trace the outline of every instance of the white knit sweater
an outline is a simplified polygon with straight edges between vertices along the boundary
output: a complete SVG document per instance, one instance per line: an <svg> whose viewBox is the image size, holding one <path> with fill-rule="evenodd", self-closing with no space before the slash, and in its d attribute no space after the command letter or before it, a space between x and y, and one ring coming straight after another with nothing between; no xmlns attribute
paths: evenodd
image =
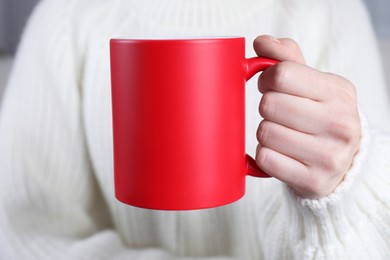
<svg viewBox="0 0 390 260"><path fill-rule="evenodd" d="M390 259L390 120L387 96L376 45L367 15L361 3L355 0L302 1L265 0L45 0L40 3L31 18L22 39L1 111L0 126L0 259L191 259L197 257L204 259L354 259ZM253 56L252 41L260 33L293 38L301 45L307 64L321 70L340 74L351 80L357 88L360 108L366 115L368 120L363 119L363 134L359 151L349 173L333 194L319 200L301 199L290 192L287 186L274 179L247 178L247 193L243 199L230 205L208 210L173 212L144 210L122 204L114 199L109 60L109 39L151 36L194 35L241 35L247 37L247 56ZM247 147L250 154L254 154L256 143L255 132L260 119L257 109L260 98L255 79L249 82L247 89Z"/></svg>

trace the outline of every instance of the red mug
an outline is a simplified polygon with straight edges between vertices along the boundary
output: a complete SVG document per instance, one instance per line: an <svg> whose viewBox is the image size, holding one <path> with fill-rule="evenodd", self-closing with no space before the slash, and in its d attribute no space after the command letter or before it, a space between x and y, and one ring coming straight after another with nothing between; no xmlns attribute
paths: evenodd
<svg viewBox="0 0 390 260"><path fill-rule="evenodd" d="M184 210L210 208L229 204L241 198L245 192L245 175L268 177L245 152L245 82L255 74L274 64L278 61L259 57L245 59L245 37L223 37L216 38L182 39L111 39L110 44L113 126L115 195L119 201L137 207L164 210Z"/></svg>

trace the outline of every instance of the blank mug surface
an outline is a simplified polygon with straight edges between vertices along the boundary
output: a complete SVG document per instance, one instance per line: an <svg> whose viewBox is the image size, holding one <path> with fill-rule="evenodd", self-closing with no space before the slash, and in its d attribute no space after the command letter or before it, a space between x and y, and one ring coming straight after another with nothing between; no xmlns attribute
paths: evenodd
<svg viewBox="0 0 390 260"><path fill-rule="evenodd" d="M264 177L245 153L245 81L256 72L274 64L275 61L259 58L245 59L245 39L241 37L230 38L145 40L115 39L110 41L114 146L114 160L115 194L118 200L131 205L144 208L170 210L182 210L206 208L220 206L236 201L245 194L245 176L251 171L258 171L260 176Z"/></svg>

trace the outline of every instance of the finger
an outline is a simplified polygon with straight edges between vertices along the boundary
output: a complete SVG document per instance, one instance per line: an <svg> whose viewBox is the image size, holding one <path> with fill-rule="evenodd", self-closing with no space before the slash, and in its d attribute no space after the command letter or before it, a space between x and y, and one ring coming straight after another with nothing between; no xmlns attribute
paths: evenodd
<svg viewBox="0 0 390 260"><path fill-rule="evenodd" d="M313 165L321 161L323 157L322 154L321 145L315 136L296 131L291 129L266 120L263 120L260 124L257 133L257 138L259 143L259 147L265 147L294 159L306 165Z"/></svg>
<svg viewBox="0 0 390 260"><path fill-rule="evenodd" d="M305 61L301 51L297 43L293 39L283 38L277 39L271 36L267 35L263 35L256 38L253 44L254 49L258 56L271 58L282 61L293 61L298 63L305 64Z"/></svg>
<svg viewBox="0 0 390 260"><path fill-rule="evenodd" d="M310 198L317 198L322 197L332 192L335 186L329 185L329 183L338 184L342 179L343 175L332 173L333 174L328 174L331 169L311 166L282 153L260 144L256 155L256 163L268 175L276 178L292 187L298 195ZM321 161L329 166L326 157ZM348 169L344 169L345 172Z"/></svg>
<svg viewBox="0 0 390 260"><path fill-rule="evenodd" d="M311 99L318 101L329 100L334 91L332 91L330 86L333 81L328 74L316 70L305 65L292 62L280 62L264 71L260 76L258 80L258 87L260 92L264 93L271 90L278 92Z"/></svg>
<svg viewBox="0 0 390 260"><path fill-rule="evenodd" d="M260 147L258 152L256 155L256 162L261 169L265 172L271 176L276 178L294 187L300 187L305 186L309 179L310 173L307 167L302 163L292 158L277 152L273 150L266 147Z"/></svg>
<svg viewBox="0 0 390 260"><path fill-rule="evenodd" d="M318 134L323 132L324 123L319 119L327 118L322 108L322 104L309 99L289 95L272 91L267 91L262 97L259 107L259 112L262 117L267 120L304 133L311 134Z"/></svg>

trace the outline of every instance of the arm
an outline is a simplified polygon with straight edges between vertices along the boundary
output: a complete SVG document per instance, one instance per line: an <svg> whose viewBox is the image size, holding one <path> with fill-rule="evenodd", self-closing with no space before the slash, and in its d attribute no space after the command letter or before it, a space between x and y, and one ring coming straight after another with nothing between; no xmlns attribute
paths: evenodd
<svg viewBox="0 0 390 260"><path fill-rule="evenodd" d="M82 111L83 104L81 78L82 57L78 53L70 13L72 4L67 1L42 1L35 11L24 34L15 63L2 108L0 122L0 253L0 259L176 259L176 257L160 248L130 248L124 244L120 236L111 223L110 216L95 179L86 144Z"/></svg>
<svg viewBox="0 0 390 260"><path fill-rule="evenodd" d="M272 42L265 38L258 39L254 46L258 54L287 61L279 66L262 74L259 87L268 100L259 105L263 116L269 122L260 127L266 130L266 136L259 135L258 161L265 171L287 183L280 207L272 217L265 216L260 227L260 233L270 235L262 246L268 257L276 259L310 259L315 258L338 259L385 259L389 254L390 204L389 189L390 165L386 162L390 149L389 135L368 129L370 123L376 129L386 129L389 111L386 89L384 85L371 29L368 25L368 18L361 5L342 3L333 4L340 14L334 16L331 32L332 49L328 57L328 65L322 64L323 69L345 76L348 80L339 76L314 70L306 66L298 47L290 41L282 39L278 42ZM356 95L359 105L368 116L368 120L363 116L357 116L357 108ZM292 150L286 150L286 145L275 144L275 138L285 138L283 143L292 146ZM297 105L286 110L286 104L291 105L297 97L301 98ZM298 120L293 122L278 116L286 114ZM326 161L338 162L329 164L337 167L324 168ZM281 241L281 247L274 247L272 241ZM365 57L364 62L357 62L358 54ZM360 136L357 150L355 140L356 132ZM286 131L279 125L286 126L296 132ZM346 18L343 14L352 13L356 16ZM317 97L313 97L313 91L323 93ZM318 141L316 146L302 144ZM337 131L337 126L344 126L344 131ZM342 144L342 139L355 141ZM339 100L347 93L350 98ZM349 12L345 10L355 7L354 11ZM352 83L358 93L354 94ZM297 126L293 124L297 121L301 123ZM316 132L318 125L322 131ZM275 165L280 169L275 171ZM327 99L329 94L334 96Z"/></svg>

